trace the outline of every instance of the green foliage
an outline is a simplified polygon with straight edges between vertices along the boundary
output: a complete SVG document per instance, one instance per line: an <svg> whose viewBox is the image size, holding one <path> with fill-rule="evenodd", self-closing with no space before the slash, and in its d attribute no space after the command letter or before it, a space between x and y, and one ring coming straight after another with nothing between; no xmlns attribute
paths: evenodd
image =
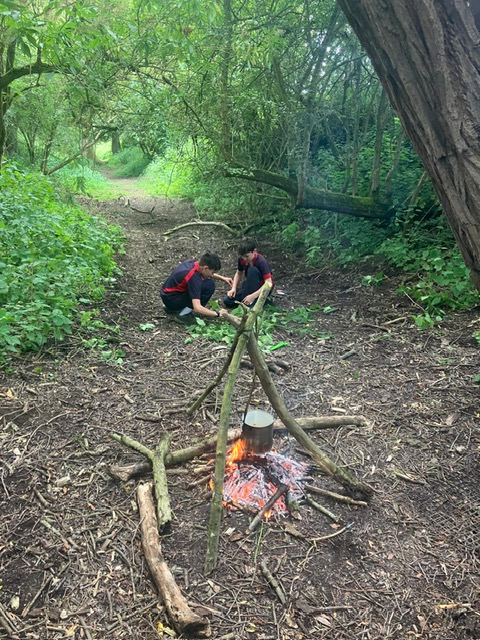
<svg viewBox="0 0 480 640"><path fill-rule="evenodd" d="M421 328L431 327L442 319L448 311L469 309L480 301L479 293L474 289L469 272L456 246L453 238L444 218L440 217L423 223L415 221L403 226L398 233L380 246L376 253L386 258L390 264L403 271L414 275L406 280L399 290L413 300L422 312L414 317L416 324Z"/></svg>
<svg viewBox="0 0 480 640"><path fill-rule="evenodd" d="M193 166L189 161L189 155L188 148L182 148L183 154L177 148L169 147L163 156L157 158L146 168L142 182L142 187L150 194L154 196L183 197L193 197L197 188L197 181L199 177Z"/></svg>
<svg viewBox="0 0 480 640"><path fill-rule="evenodd" d="M325 340L331 338L331 335L319 331L313 326L314 320L314 313L320 309L316 305L309 308L301 307L285 312L274 310L266 307L257 327L259 347L266 353L290 346L287 340L278 339L277 332L285 332L289 335L295 334L301 337L307 336L318 339ZM197 324L188 328L190 335L185 341L186 345L194 339L202 339L217 342L223 342L231 346L236 333L236 329L226 322L209 322L197 317ZM233 310L234 315L241 316L242 310Z"/></svg>
<svg viewBox="0 0 480 640"><path fill-rule="evenodd" d="M119 152L119 153L111 155L108 165L115 168L114 177L123 178L137 177L143 174L145 170L149 165L150 161L139 147L130 147Z"/></svg>
<svg viewBox="0 0 480 640"><path fill-rule="evenodd" d="M241 182L240 188L236 181L218 176L214 159L206 150L201 157L201 162L197 156L198 149L202 142L197 140L196 147L191 143L171 144L163 156L155 159L147 168L141 183L143 188L150 194L154 196L180 197L191 199L199 216L206 215L211 219L233 219L244 224L249 218L258 222L258 200L254 194L256 187Z"/></svg>
<svg viewBox="0 0 480 640"><path fill-rule="evenodd" d="M377 247L381 244L391 235L392 231L378 222L319 212L305 214L302 220L289 221L296 213L289 211L279 218L276 228L279 234L283 245L288 249L304 255L306 262L311 266L319 267L326 265L333 265L341 268L370 259L375 254Z"/></svg>
<svg viewBox="0 0 480 640"><path fill-rule="evenodd" d="M77 164L72 164L53 174L52 179L66 194L76 194L85 195L96 199L102 201L112 200L122 195L121 187L116 187L112 182L105 178L97 171L91 168L88 163L84 162Z"/></svg>
<svg viewBox="0 0 480 640"><path fill-rule="evenodd" d="M367 275L362 277L362 284L365 286L379 286L383 282L385 277L383 273L379 272L378 272L374 275Z"/></svg>
<svg viewBox="0 0 480 640"><path fill-rule="evenodd" d="M102 298L105 283L112 281L117 271L113 257L115 249L121 246L121 232L100 219L89 216L79 208L62 204L49 181L36 173L25 173L10 165L5 165L0 176L0 352L3 358L9 353L38 349L50 339L60 340L71 332L76 309L79 303Z"/></svg>

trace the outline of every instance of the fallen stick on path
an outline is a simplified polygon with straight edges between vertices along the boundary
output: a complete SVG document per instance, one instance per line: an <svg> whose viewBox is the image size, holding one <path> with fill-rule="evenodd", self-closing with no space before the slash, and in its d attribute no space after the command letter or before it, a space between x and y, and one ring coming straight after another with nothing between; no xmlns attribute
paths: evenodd
<svg viewBox="0 0 480 640"><path fill-rule="evenodd" d="M257 526L261 521L264 516L273 506L277 500L289 490L289 486L285 484L280 484L277 490L270 498L265 504L255 517L250 524L248 528L247 533L254 531Z"/></svg>
<svg viewBox="0 0 480 640"><path fill-rule="evenodd" d="M210 636L211 632L209 621L197 615L189 606L174 578L162 554L156 519L151 483L140 484L137 490L137 499L141 521L140 525L142 537L142 545L149 569L162 603L166 609L168 617L178 634L183 637L206 638Z"/></svg>

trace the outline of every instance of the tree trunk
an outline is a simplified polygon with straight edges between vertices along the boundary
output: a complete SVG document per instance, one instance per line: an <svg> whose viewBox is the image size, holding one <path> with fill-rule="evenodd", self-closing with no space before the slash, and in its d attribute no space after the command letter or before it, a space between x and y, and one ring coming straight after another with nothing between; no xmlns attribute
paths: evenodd
<svg viewBox="0 0 480 640"><path fill-rule="evenodd" d="M113 155L120 153L121 149L120 136L120 132L116 129L115 128L112 132L111 141L111 151Z"/></svg>
<svg viewBox="0 0 480 640"><path fill-rule="evenodd" d="M464 0L402 0L397 2L384 0L338 0L374 66L394 108L398 113L406 132L422 161L435 189L476 287L480 291L480 135L480 64L479 35L471 9Z"/></svg>
<svg viewBox="0 0 480 640"><path fill-rule="evenodd" d="M301 202L297 201L296 208L315 209L330 211L371 219L388 219L394 213L386 203L369 198L356 196L350 196L345 194L319 190L309 187L305 187L304 195ZM296 201L298 188L296 181L279 174L259 169L251 169L234 165L224 168L225 175L263 183L285 191Z"/></svg>

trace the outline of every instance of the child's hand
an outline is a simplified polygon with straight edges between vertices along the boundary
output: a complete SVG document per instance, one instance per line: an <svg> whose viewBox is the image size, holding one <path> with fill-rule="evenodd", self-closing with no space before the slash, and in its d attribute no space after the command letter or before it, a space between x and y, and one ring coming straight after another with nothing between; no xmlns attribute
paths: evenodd
<svg viewBox="0 0 480 640"><path fill-rule="evenodd" d="M242 302L247 305L249 305L253 304L256 299L254 295L253 297L253 294L250 294L245 297Z"/></svg>
<svg viewBox="0 0 480 640"><path fill-rule="evenodd" d="M236 292L234 288L233 288L227 292L227 296L232 299L235 298Z"/></svg>
<svg viewBox="0 0 480 640"><path fill-rule="evenodd" d="M229 277L225 277L227 278L224 278L224 281L228 286L233 287L233 279ZM232 297L234 296L230 296L228 297ZM228 293L227 295L229 295Z"/></svg>

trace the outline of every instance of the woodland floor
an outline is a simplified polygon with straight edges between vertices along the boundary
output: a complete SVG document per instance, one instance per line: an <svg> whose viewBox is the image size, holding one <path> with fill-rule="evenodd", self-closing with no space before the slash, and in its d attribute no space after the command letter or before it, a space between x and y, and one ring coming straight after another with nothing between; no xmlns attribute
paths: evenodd
<svg viewBox="0 0 480 640"><path fill-rule="evenodd" d="M375 488L369 506L352 506L313 496L341 518L340 526L307 504L301 506L301 519L274 518L245 538L249 517L239 511L225 513L217 568L209 577L203 574L209 510L205 484L190 488L198 460L169 475L169 489L174 515L171 533L162 537L162 552L193 609L209 618L214 639L445 640L480 639L480 480L479 387L472 382L479 369L479 348L471 334L480 328L478 311L455 315L433 330L417 331L410 317L416 308L396 291L395 277L376 287L361 287L359 274L307 270L265 239L260 246L272 264L276 284L289 294L276 302L279 310L319 305L312 324L303 331L283 330L276 337L291 344L274 355L289 363L291 369L273 379L293 416L364 415L367 425L309 432L328 456ZM101 320L121 331L102 333L126 354L123 363L110 363L75 339L14 361L12 374L3 373L0 382L1 503L0 524L0 638L37 639L83 638L135 640L168 636L169 622L158 602L142 551L135 491L138 480L123 483L109 476L109 466L142 458L111 439L111 432L123 432L153 449L164 432L171 433L174 451L216 432L221 402L221 388L192 418L178 405L213 380L225 360L227 348L198 339L186 345L187 330L164 316L157 289L175 264L211 248L222 256L225 274L234 275L235 251L231 236L219 227L191 227L166 237L163 232L195 217L188 203L142 198L131 181L123 181L130 207L119 201L91 205L93 211L122 226L128 238L127 254L118 258L124 272L101 305ZM251 385L253 372L241 368L232 415L232 425L238 428ZM276 437L274 447L298 460L306 458L290 436ZM287 599L283 605L259 569L263 560L277 578ZM316 485L341 493L343 489L323 475L312 473ZM262 389L257 385L253 398L254 406L270 410ZM317 539L335 532L345 524L351 525L345 533L323 541ZM149 322L154 330L141 330Z"/></svg>

